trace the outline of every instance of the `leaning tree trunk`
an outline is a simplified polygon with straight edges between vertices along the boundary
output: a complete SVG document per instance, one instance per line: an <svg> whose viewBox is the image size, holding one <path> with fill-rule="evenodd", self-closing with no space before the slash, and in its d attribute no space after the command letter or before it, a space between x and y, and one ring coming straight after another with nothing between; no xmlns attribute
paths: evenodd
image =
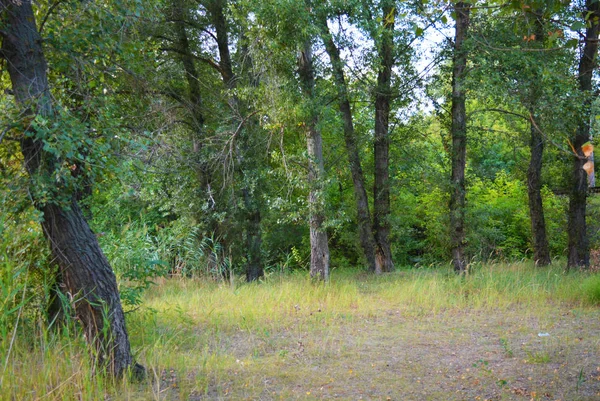
<svg viewBox="0 0 600 401"><path fill-rule="evenodd" d="M452 167L450 209L451 242L453 262L455 271L459 273L466 273L467 267L464 253L465 231L465 177L466 155L466 124L465 87L467 52L463 45L468 32L470 17L470 3L457 2L454 7L456 18L453 63L452 86L452 123L451 127L452 141Z"/></svg>
<svg viewBox="0 0 600 401"><path fill-rule="evenodd" d="M360 239L369 270L374 272L383 270L375 256L375 240L373 234L367 194L365 187L364 178L353 123L352 113L348 95L348 91L339 50L336 45L327 24L326 18L322 18L318 22L325 48L330 59L337 91L339 109L342 119L345 144L354 187L354 195L357 208L357 216Z"/></svg>
<svg viewBox="0 0 600 401"><path fill-rule="evenodd" d="M315 87L311 45L308 41L299 59L299 71L301 86L305 96L309 100L311 111L308 123L307 141L308 161L308 178L310 190L309 197L309 210L311 255L310 272L311 277L325 281L329 279L329 261L330 257L328 245L328 238L324 226L325 219L323 193L323 184L325 177L321 134L317 127L318 123L318 117L314 107L314 93Z"/></svg>
<svg viewBox="0 0 600 401"><path fill-rule="evenodd" d="M374 161L374 207L373 228L376 245L375 254L377 260L375 273L390 272L394 266L389 238L390 230L390 188L389 165L389 123L391 92L391 81L393 61L393 36L395 12L394 1L385 1L382 6L383 16L383 30L381 34L381 41L379 47L379 56L381 63L380 69L378 73L375 103Z"/></svg>
<svg viewBox="0 0 600 401"><path fill-rule="evenodd" d="M53 256L59 264L62 281L73 300L76 316L81 323L87 340L92 347L93 355L98 366L118 376L132 366L133 361L115 276L84 216L75 199L75 194L57 184L53 189L56 197L72 200L59 202L55 200L44 203L36 202L36 206L43 214L42 228L50 244ZM31 2L27 0L17 1L1 0L0 4L7 24L4 25L2 55L5 59L17 103L30 115L40 115L49 119L53 118L53 110L46 72L47 66L41 45L41 38L37 30ZM48 182L57 182L51 178L56 163L55 156L44 151L42 140L37 139L32 127L22 135L21 145L25 166L33 182L39 177L46 178ZM143 367L134 365L135 374L143 374Z"/></svg>
<svg viewBox="0 0 600 401"><path fill-rule="evenodd" d="M535 110L540 98L539 80L537 78L537 71L535 71L533 80L528 99L531 123L530 124L530 160L527 177L529 210L532 231L534 255L534 261L537 266L547 266L551 262L549 250L541 191L542 185L541 179L544 144L543 136L538 127L537 118ZM543 13L541 10L531 14L535 20L535 43L543 48L544 40Z"/></svg>
<svg viewBox="0 0 600 401"><path fill-rule="evenodd" d="M587 176L583 166L587 161L581 146L590 140L590 118L592 101L593 79L593 72L596 65L600 23L600 2L593 0L587 0L583 16L587 24L585 42L579 65L579 88L584 98L583 109L575 135L572 141L577 154L573 158L572 187L570 197L568 217L568 261L567 268L581 267L585 268L589 266L589 245L586 226Z"/></svg>
<svg viewBox="0 0 600 401"><path fill-rule="evenodd" d="M242 189L244 204L244 218L246 250L246 280L250 282L255 281L264 276L261 248L262 239L261 232L261 215L257 195L253 193L249 185L245 183ZM216 33L216 38L220 59L219 63L222 79L227 88L231 91L230 104L234 111L239 115L247 109L246 105L234 94L237 84L237 77L233 70L229 45L229 38L224 11L227 5L227 0L210 0L209 10ZM243 177L253 169L245 159L249 156L249 130L244 127L240 135L241 149L242 154L239 159L239 171ZM248 123L240 117L235 123L241 128Z"/></svg>

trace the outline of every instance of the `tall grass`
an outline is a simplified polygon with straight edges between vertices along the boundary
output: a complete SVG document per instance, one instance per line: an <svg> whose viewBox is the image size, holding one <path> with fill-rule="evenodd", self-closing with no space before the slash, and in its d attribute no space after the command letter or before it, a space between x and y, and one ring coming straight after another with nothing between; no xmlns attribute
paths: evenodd
<svg viewBox="0 0 600 401"><path fill-rule="evenodd" d="M467 277L458 277L449 269L410 269L378 277L355 271L333 272L331 283L314 285L301 271L285 275L273 274L259 284L232 284L190 279L163 280L146 296L145 305L156 311L157 319L166 322L178 322L185 326L186 319L210 330L231 331L259 328L268 325L284 326L302 313L317 313L328 318L351 315L374 314L393 309L408 315L479 309L484 310L504 310L527 309L531 311L550 309L558 303L567 303L574 307L594 306L600 303L600 279L594 274L582 272L564 272L559 264L540 269L528 263L492 264L476 266Z"/></svg>

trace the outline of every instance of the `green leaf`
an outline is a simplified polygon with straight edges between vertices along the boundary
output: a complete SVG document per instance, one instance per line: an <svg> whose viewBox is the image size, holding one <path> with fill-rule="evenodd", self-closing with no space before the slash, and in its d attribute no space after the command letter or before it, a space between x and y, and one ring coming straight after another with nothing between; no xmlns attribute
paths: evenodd
<svg viewBox="0 0 600 401"><path fill-rule="evenodd" d="M575 48L577 47L579 43L578 39L571 39L566 42L566 47L569 48Z"/></svg>
<svg viewBox="0 0 600 401"><path fill-rule="evenodd" d="M585 28L586 24L584 22L580 21L576 21L571 24L570 29L574 31L577 31L582 29Z"/></svg>

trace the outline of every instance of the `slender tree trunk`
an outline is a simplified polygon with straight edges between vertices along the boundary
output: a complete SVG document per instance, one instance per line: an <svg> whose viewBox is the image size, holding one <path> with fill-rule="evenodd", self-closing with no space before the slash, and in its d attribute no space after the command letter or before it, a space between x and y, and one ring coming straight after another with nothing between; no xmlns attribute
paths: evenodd
<svg viewBox="0 0 600 401"><path fill-rule="evenodd" d="M600 23L600 2L593 0L586 0L586 9L583 14L587 24L585 42L579 65L579 89L584 97L583 111L572 143L578 154L573 158L572 187L569 205L568 222L568 268L580 267L586 269L589 265L589 245L586 226L587 175L583 167L587 160L581 148L590 138L590 117L592 100L593 80L593 72L596 65Z"/></svg>
<svg viewBox="0 0 600 401"><path fill-rule="evenodd" d="M187 18L187 12L185 3L180 0L173 1L173 18L175 26L175 30L177 51L181 62L184 68L185 76L188 88L188 100L194 125L200 130L204 124L204 117L202 111L202 99L199 78L190 46L188 37L185 26L185 22Z"/></svg>
<svg viewBox="0 0 600 401"><path fill-rule="evenodd" d="M374 171L374 207L373 228L376 245L376 273L392 271L394 267L389 239L390 227L390 189L389 166L389 123L391 92L391 83L393 60L393 38L395 10L393 1L385 1L382 6L383 16L383 29L379 46L379 56L381 63L378 74L375 104Z"/></svg>
<svg viewBox="0 0 600 401"><path fill-rule="evenodd" d="M453 64L452 85L452 124L451 128L452 140L452 167L450 208L451 240L452 254L455 272L465 273L467 269L467 264L464 253L465 231L465 177L466 155L466 121L465 90L464 86L466 75L467 52L463 45L468 32L470 20L470 3L457 2L454 7L456 18Z"/></svg>
<svg viewBox="0 0 600 401"><path fill-rule="evenodd" d="M530 130L530 160L527 177L528 191L529 210L532 232L535 264L539 266L548 266L551 262L549 250L541 191L542 183L541 179L544 144L542 135L538 127L538 120L535 111L536 106L539 101L540 95L539 80L534 78L532 86L529 92L529 108L531 121ZM535 20L535 43L543 47L544 41L543 12L539 9L536 13L530 13Z"/></svg>
<svg viewBox="0 0 600 401"><path fill-rule="evenodd" d="M531 134L530 145L531 154L527 177L529 209L533 239L534 255L535 264L539 266L545 266L549 265L551 261L549 251L549 246L547 237L541 190L542 185L541 180L542 160L544 144L542 136L532 121L530 130ZM534 122L536 117L532 112L531 117Z"/></svg>
<svg viewBox="0 0 600 401"><path fill-rule="evenodd" d="M343 63L338 49L328 28L326 17L318 21L321 32L321 38L325 45L326 51L330 59L337 91L339 109L343 123L343 132L354 188L354 195L357 208L357 218L361 245L370 271L383 271L375 255L375 239L373 235L367 195L364 179L353 123L352 113L348 95L348 91L343 69Z"/></svg>
<svg viewBox="0 0 600 401"><path fill-rule="evenodd" d="M54 188L57 195L72 199L66 207L55 201L43 203L36 202L36 206L43 214L42 228L50 244L53 256L58 263L62 280L73 299L75 313L82 326L87 340L92 347L94 359L100 367L119 377L131 366L137 375L143 375L143 367L133 363L129 342L115 276L76 200L76 195L59 186ZM14 1L2 0L0 4L6 21L2 51L11 80L16 101L32 115L41 115L47 118L53 118L53 110L46 72L47 67L30 0ZM56 182L49 178L54 169L55 157L44 150L42 141L35 139L35 132L24 133L21 145L25 166L33 181L35 177L46 176L49 182Z"/></svg>
<svg viewBox="0 0 600 401"><path fill-rule="evenodd" d="M299 73L304 94L309 100L311 109L311 115L308 122L307 143L309 172L308 179L310 188L309 199L309 210L311 255L310 272L311 277L325 281L329 279L329 261L330 257L327 234L323 226L325 219L323 193L323 184L325 177L321 134L317 127L318 123L318 116L314 108L314 93L315 87L311 45L308 41L299 59Z"/></svg>
<svg viewBox="0 0 600 401"><path fill-rule="evenodd" d="M255 281L264 276L261 248L262 239L261 232L261 216L257 197L246 184L242 189L245 209L244 213L246 242L246 278L248 282ZM219 64L223 81L227 88L231 91L230 104L233 110L240 115L247 108L233 92L237 85L237 77L233 70L229 46L227 23L224 12L227 5L227 0L211 0L209 8L216 33L217 44L220 58ZM248 156L249 148L249 129L245 127L240 140L242 154L239 159L239 171L243 176L250 171L250 167L244 159ZM239 124L244 124L240 119Z"/></svg>
<svg viewBox="0 0 600 401"><path fill-rule="evenodd" d="M171 9L174 26L175 42L175 51L183 67L187 88L187 97L183 98L186 106L189 111L190 124L195 130L191 133L194 153L200 152L204 138L202 134L205 120L202 108L202 94L200 86L200 78L196 66L196 62L191 48L185 22L189 19L187 4L182 0L173 0ZM201 188L205 196L202 202L207 202L208 208L211 212L215 205L212 194L212 169L207 161L200 159L198 167L196 171ZM221 224L210 212L206 218L209 234L219 242L222 249L226 249L227 245L223 243ZM219 256L213 253L208 259L209 270L218 272L220 268L218 264Z"/></svg>

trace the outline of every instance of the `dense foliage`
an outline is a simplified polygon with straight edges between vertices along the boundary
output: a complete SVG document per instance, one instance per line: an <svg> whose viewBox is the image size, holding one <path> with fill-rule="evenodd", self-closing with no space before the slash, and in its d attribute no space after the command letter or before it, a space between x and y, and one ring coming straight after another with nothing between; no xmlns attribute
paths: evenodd
<svg viewBox="0 0 600 401"><path fill-rule="evenodd" d="M157 276L196 275L228 280L245 273L250 280L275 271L309 269L310 259L309 219L314 206L308 203L310 189L317 189L331 253L331 268L368 267L361 244L352 167L348 160L346 121L338 109L339 96L347 96L369 204L373 208L377 156L374 151L375 103L380 87L381 54L386 27L393 26L393 64L389 94L389 217L391 254L397 268L446 264L450 259L449 211L451 142L450 121L454 15L446 1L394 1L388 15L380 13L386 2L363 0L317 2L243 0L51 2L42 0L33 5L48 64L48 78L56 111L54 117L24 115L15 107L8 74L1 74L0 193L0 262L24 263L46 281L56 271L37 222L44 218L32 203L67 205L74 193L121 283L121 297L129 307L138 305L140 292ZM472 19L465 45L469 54L467 79L466 254L469 261L516 260L534 257L528 198L529 134L541 131L544 147L541 186L550 256L563 261L567 246L567 208L574 148L570 139L598 95L578 91L577 69L587 30L598 18L582 11L595 2L515 1L507 3L471 1ZM32 133L54 159L52 175L27 177L18 143ZM306 180L310 159L306 149L307 131L312 123L322 136L324 173L317 188ZM303 92L297 57L309 43L313 50L314 89L310 97ZM590 248L598 248L597 219L589 219ZM597 201L590 196L587 216L597 216ZM341 65L331 58L328 37L339 52ZM591 121L597 121L596 108L592 108ZM339 71L343 73L345 87L341 89Z"/></svg>

